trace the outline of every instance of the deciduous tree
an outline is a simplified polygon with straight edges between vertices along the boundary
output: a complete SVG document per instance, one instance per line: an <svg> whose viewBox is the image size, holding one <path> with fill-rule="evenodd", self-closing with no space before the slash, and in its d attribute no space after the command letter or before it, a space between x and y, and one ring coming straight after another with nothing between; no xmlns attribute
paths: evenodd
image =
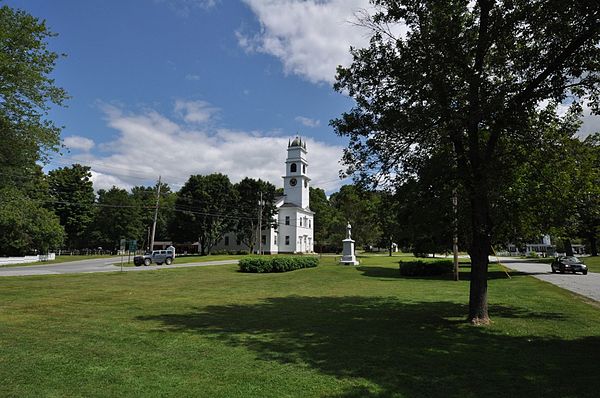
<svg viewBox="0 0 600 398"><path fill-rule="evenodd" d="M236 195L228 176L218 173L205 176L201 175L192 175L178 193L175 205L176 212L170 230L174 240L192 242L198 240L202 255L209 254L214 244L220 240L224 233L232 230L235 223L235 214L234 210Z"/></svg>
<svg viewBox="0 0 600 398"><path fill-rule="evenodd" d="M452 146L457 163L457 174L469 200L471 275L468 319L475 324L488 324L487 285L488 257L493 239L492 212L499 192L513 179L509 169L504 157L516 148L542 144L539 113L546 103L552 107L568 98L575 107L587 100L596 112L600 95L600 3L589 0L576 0L568 2L537 0L420 1L404 0L373 0L379 11L363 23L374 29L369 48L352 49L353 63L349 68L339 68L335 88L348 93L357 102L354 108L331 123L338 133L351 138L343 159L349 172L364 180L372 181L404 175L403 164L428 157L439 147ZM395 38L388 28L390 24L403 24L403 32ZM527 155L520 162L528 162Z"/></svg>
<svg viewBox="0 0 600 398"><path fill-rule="evenodd" d="M249 248L250 252L254 251L257 240L259 205L261 197L263 202L262 209L262 220L261 222L263 230L278 225L273 219L276 211L275 205L276 189L274 185L266 181L259 179L245 178L233 186L236 194L235 214L235 229L237 238Z"/></svg>
<svg viewBox="0 0 600 398"><path fill-rule="evenodd" d="M113 186L110 190L98 190L97 209L93 224L91 235L91 239L96 245L108 250L112 250L118 248L121 239L142 241L145 235L145 230L140 221L138 214L138 209L131 195L124 189Z"/></svg>
<svg viewBox="0 0 600 398"><path fill-rule="evenodd" d="M44 207L48 189L42 189L43 179L36 161L45 159L47 153L58 148L60 130L47 116L51 105L61 105L67 97L65 91L55 85L54 80L50 76L59 55L49 49L47 40L54 35L48 29L45 23L23 11L15 10L5 5L0 7L0 230L0 254L22 253L55 247L62 241L64 232L55 216Z"/></svg>
<svg viewBox="0 0 600 398"><path fill-rule="evenodd" d="M47 118L51 105L61 105L67 97L66 91L56 86L50 75L60 54L49 49L47 40L54 36L45 23L23 11L13 9L5 5L0 8L0 143L0 186L14 185L15 179L32 171L34 163L50 151L56 150L59 144L60 128Z"/></svg>
<svg viewBox="0 0 600 398"><path fill-rule="evenodd" d="M65 167L53 170L48 173L48 181L50 197L49 207L59 216L61 224L64 228L66 233L65 243L69 249L79 249L86 244L84 235L94 216L94 206L95 196L91 176L90 167L75 164L70 167Z"/></svg>

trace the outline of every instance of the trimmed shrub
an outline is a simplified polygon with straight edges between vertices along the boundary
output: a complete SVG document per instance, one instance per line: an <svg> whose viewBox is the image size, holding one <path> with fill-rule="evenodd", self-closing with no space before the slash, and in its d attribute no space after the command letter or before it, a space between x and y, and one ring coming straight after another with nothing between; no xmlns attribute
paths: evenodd
<svg viewBox="0 0 600 398"><path fill-rule="evenodd" d="M257 257L253 256L242 258L239 262L239 267L241 272L258 273L285 272L292 271L298 269L316 267L319 261L318 257L282 257L278 256L274 257Z"/></svg>
<svg viewBox="0 0 600 398"><path fill-rule="evenodd" d="M453 272L453 261L436 261L432 262L416 261L411 261L409 262L400 262L399 265L400 274L404 276L429 276L440 275Z"/></svg>

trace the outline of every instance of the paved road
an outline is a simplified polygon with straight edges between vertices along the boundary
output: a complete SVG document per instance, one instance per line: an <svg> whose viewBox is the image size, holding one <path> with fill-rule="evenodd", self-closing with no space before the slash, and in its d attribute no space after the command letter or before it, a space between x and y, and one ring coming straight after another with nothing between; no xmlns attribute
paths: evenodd
<svg viewBox="0 0 600 398"><path fill-rule="evenodd" d="M42 265L36 265L17 267L0 267L0 276L18 276L71 274L80 273L119 272L121 268L112 264L120 264L121 257L115 257L113 258L108 258L84 260L65 263ZM193 263L178 264L174 263L168 267L164 265L160 266L155 265L135 267L123 267L123 271L128 272L135 272L171 268L178 268L228 264L236 264L239 260L223 260L221 261L212 261Z"/></svg>
<svg viewBox="0 0 600 398"><path fill-rule="evenodd" d="M563 274L558 273L556 274L551 273L550 264L545 264L507 258L500 258L501 263L510 268L517 271L529 274L539 279L553 284L562 288L587 297L596 301L600 302L600 273L595 273L589 272L586 276L580 273L572 274L567 273ZM489 259L495 262L495 258Z"/></svg>

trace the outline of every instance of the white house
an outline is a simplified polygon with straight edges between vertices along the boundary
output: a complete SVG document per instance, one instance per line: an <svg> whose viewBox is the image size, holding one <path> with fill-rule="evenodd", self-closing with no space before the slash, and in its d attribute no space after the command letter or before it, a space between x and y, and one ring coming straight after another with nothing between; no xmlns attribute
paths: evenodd
<svg viewBox="0 0 600 398"><path fill-rule="evenodd" d="M284 180L284 195L276 198L275 203L277 211L274 217L277 227L261 230L262 249L263 253L313 253L314 241L314 212L310 211L309 200L309 193L310 179L308 175L308 168L306 142L302 142L297 136L292 142L288 143ZM237 240L235 233L228 233L212 250L248 250L247 246Z"/></svg>

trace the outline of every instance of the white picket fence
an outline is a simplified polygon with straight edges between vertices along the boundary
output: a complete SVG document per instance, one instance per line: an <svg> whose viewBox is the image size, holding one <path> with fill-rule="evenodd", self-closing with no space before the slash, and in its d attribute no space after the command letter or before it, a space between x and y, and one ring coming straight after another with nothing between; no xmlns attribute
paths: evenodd
<svg viewBox="0 0 600 398"><path fill-rule="evenodd" d="M55 259L56 256L55 253L50 253L46 255L27 256L21 257L0 257L0 266L7 265L20 264L36 262L50 261Z"/></svg>

